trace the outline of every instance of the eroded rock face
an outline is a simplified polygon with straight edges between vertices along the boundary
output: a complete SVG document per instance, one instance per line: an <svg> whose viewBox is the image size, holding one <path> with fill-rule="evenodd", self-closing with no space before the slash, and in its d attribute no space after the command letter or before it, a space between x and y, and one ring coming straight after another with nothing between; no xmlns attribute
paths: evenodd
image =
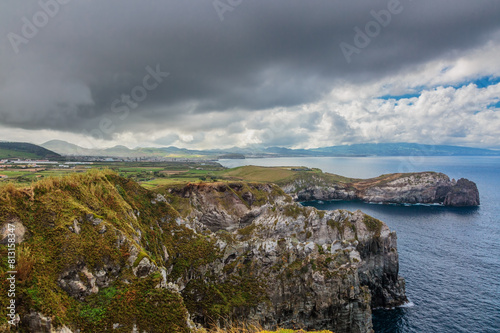
<svg viewBox="0 0 500 333"><path fill-rule="evenodd" d="M60 327L56 328L52 323L51 319L37 312L31 312L23 317L22 320L23 325L29 329L29 332L46 333L72 333L72 330L65 326Z"/></svg>
<svg viewBox="0 0 500 333"><path fill-rule="evenodd" d="M324 180L314 176L307 180L301 179L296 179L291 183L280 186L285 192L293 197L295 201L330 200L353 200L357 198L355 189L347 185L338 183L336 184L325 184Z"/></svg>
<svg viewBox="0 0 500 333"><path fill-rule="evenodd" d="M68 270L62 274L58 280L59 286L64 290L72 297L83 300L88 295L97 293L99 289L96 285L96 278L88 269L84 264L80 264Z"/></svg>
<svg viewBox="0 0 500 333"><path fill-rule="evenodd" d="M144 257L139 263L133 270L134 274L138 277L143 277L147 276L158 269L157 268L147 257Z"/></svg>
<svg viewBox="0 0 500 333"><path fill-rule="evenodd" d="M480 205L479 193L476 184L473 182L463 178L460 178L457 182L445 196L444 204L448 206L476 206Z"/></svg>
<svg viewBox="0 0 500 333"><path fill-rule="evenodd" d="M110 262L108 258L104 257L98 266L93 270L89 269L85 263L81 262L63 272L59 277L57 282L60 287L72 297L82 300L88 295L98 293L100 289L108 287L112 282L116 280L119 274L123 268L117 263Z"/></svg>
<svg viewBox="0 0 500 333"><path fill-rule="evenodd" d="M310 187L300 190L297 194L297 200L300 201L322 200L326 201L331 200L352 200L356 199L356 193L355 191L336 186L329 188L324 188L320 186L316 186Z"/></svg>
<svg viewBox="0 0 500 333"><path fill-rule="evenodd" d="M234 309L232 315L241 320L259 321L265 328L282 327L312 329L329 329L338 332L372 332L371 306L394 307L407 301L404 289L404 280L399 276L396 236L385 224L360 212L334 211L321 212L311 207L305 207L290 201L285 195L278 195L260 206L251 206L248 195L238 195L229 189L233 184L229 184L227 189L222 191L220 186L192 185L182 190L182 195L189 198L195 208L185 220L192 228L198 230L208 229L214 231L231 233L233 241L223 241L219 239L218 244L223 254L222 258L205 269L212 275L217 276L220 283L231 279L235 275L248 274L258 281L264 292L266 300L249 309L242 310ZM177 281L187 298L200 292L194 285L196 280ZM205 323L204 313L195 311L190 313L197 322ZM259 190L271 195L274 186L258 184ZM214 212L223 217L215 229L215 222L205 216L214 216Z"/></svg>
<svg viewBox="0 0 500 333"><path fill-rule="evenodd" d="M363 200L369 202L398 203L407 203L411 204L420 203L442 203L444 200L444 196L450 189L452 185L448 177L444 174L432 173L424 173L420 174L414 174L396 179L382 184L375 184L366 188L359 189L359 197Z"/></svg>
<svg viewBox="0 0 500 333"><path fill-rule="evenodd" d="M450 180L448 176L441 173L429 172L422 173L400 174L393 174L371 179L354 181L350 183L343 183L329 184L324 182L319 186L316 181L308 184L302 180L297 180L292 183L282 186L285 192L291 195L298 201L327 200L359 200L367 202L382 203L413 204L442 204L446 206L479 206L479 193L475 183L466 179L461 179L457 182Z"/></svg>
<svg viewBox="0 0 500 333"><path fill-rule="evenodd" d="M369 287L372 295L372 299L371 304L373 308L392 308L398 306L407 301L405 293L405 282L403 278L398 276L399 266L397 247L397 237L395 233L390 231L384 223L381 232L381 237L367 237L359 242L357 249L360 254L362 262L359 268L359 275L361 284Z"/></svg>

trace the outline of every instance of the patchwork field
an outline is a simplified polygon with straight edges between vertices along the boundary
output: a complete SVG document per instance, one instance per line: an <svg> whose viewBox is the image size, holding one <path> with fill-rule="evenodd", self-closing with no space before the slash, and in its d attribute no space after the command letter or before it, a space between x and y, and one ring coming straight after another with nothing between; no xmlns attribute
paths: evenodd
<svg viewBox="0 0 500 333"><path fill-rule="evenodd" d="M165 186L195 182L234 181L246 181L285 184L299 177L303 179L318 176L329 182L337 182L350 183L357 180L336 175L324 173L318 169L309 169L305 167L272 167L246 166L228 169L215 162L101 162L90 165L79 165L69 168L52 167L34 168L23 168L19 166L10 166L0 169L0 175L6 176L0 182L11 182L20 187L25 186L49 176L62 176L73 173L81 173L93 169L112 169L121 176L138 181L144 188L153 189Z"/></svg>

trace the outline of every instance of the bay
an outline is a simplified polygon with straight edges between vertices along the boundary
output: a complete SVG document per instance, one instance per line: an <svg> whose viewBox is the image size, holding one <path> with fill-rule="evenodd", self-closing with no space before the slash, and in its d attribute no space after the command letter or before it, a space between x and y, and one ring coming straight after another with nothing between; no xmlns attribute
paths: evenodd
<svg viewBox="0 0 500 333"><path fill-rule="evenodd" d="M355 178L369 178L388 173L430 171L442 172L455 179L466 178L477 183L480 194L481 205L476 208L455 208L435 206L399 206L337 201L324 203L312 202L302 204L315 206L319 209L347 209L353 211L359 209L387 223L389 227L397 232L400 267L400 273L406 280L407 295L411 302L406 306L391 310L375 310L373 316L375 332L500 332L500 208L500 157L470 157L409 156L405 157L355 157L281 158L233 160L220 160L221 164L227 167L247 165L274 166L304 166Z"/></svg>

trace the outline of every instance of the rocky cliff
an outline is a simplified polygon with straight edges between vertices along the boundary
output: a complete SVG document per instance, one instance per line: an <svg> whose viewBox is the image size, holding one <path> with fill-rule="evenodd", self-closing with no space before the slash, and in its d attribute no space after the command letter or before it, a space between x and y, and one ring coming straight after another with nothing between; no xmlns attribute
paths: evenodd
<svg viewBox="0 0 500 333"><path fill-rule="evenodd" d="M230 313L240 319L258 321L266 327L302 327L308 329L328 328L338 332L367 332L371 330L371 306L393 307L405 303L404 282L398 275L398 261L396 235L382 222L360 212L334 211L321 211L296 204L275 185L239 183L219 184L193 184L176 189L168 189L165 194L170 202L179 204L180 197L184 200L184 215L189 227L200 232L207 228L224 240L218 242L224 266L216 266L212 273L220 280L225 281L233 279L235 273L256 282L263 298L255 307ZM207 309L188 308L196 320L206 320ZM191 282L181 280L176 281L189 296Z"/></svg>
<svg viewBox="0 0 500 333"><path fill-rule="evenodd" d="M384 223L359 212L321 211L297 204L276 185L235 183L192 184L162 189L162 194L148 191L134 183L109 172L92 172L88 174L41 181L24 191L8 186L0 189L0 226L4 242L9 225L16 225L16 315L12 319L13 326L6 322L8 298L0 298L3 331L40 332L92 332L105 330L127 332L196 332L199 326L234 320L257 321L267 328L282 327L315 329L326 328L339 332L371 332L371 307L376 306L391 307L405 303L404 282L399 276L396 236ZM7 288L6 275L10 268L2 261L0 268L2 288ZM7 245L0 245L3 259L7 254Z"/></svg>
<svg viewBox="0 0 500 333"><path fill-rule="evenodd" d="M351 180L347 182L331 182L321 174L310 176L304 178L299 176L292 180L280 184L284 191L299 201L322 200L359 200L367 202L382 203L413 204L419 203L426 204L441 204L447 206L478 206L480 202L478 189L475 183L466 179L451 180L445 174L432 172L420 172L422 173L393 174L383 175L379 177L365 180Z"/></svg>

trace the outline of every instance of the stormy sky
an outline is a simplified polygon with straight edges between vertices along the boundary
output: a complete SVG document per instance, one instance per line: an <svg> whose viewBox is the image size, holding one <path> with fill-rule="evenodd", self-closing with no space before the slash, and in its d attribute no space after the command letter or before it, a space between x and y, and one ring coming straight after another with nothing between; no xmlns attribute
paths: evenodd
<svg viewBox="0 0 500 333"><path fill-rule="evenodd" d="M500 148L500 2L496 0L307 0L206 0L141 0L49 0L29 1L6 0L0 2L0 139L41 143L53 139L60 139L91 148L120 144L128 146L174 146L192 148L215 148L256 145L301 148L370 142L411 142Z"/></svg>

